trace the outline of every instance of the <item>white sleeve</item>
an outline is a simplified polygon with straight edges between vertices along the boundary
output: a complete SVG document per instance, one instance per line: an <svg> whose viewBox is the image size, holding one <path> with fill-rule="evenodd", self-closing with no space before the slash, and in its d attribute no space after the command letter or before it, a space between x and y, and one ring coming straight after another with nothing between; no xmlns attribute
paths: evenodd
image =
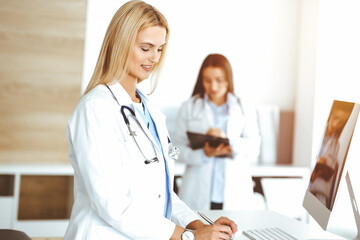
<svg viewBox="0 0 360 240"><path fill-rule="evenodd" d="M199 216L191 209L178 197L176 193L172 192L172 199L173 207L172 218L171 220L178 224L177 225L181 226L185 228L188 224L196 220L200 220Z"/></svg>
<svg viewBox="0 0 360 240"><path fill-rule="evenodd" d="M173 233L175 228L175 224L161 215L157 216L153 216L146 214L148 210L144 205L135 203L132 199L131 193L129 192L130 186L128 175L129 174L126 170L126 163L122 157L122 148L121 143L125 144L123 139L119 140L119 133L116 132L116 119L114 115L114 111L110 109L103 104L93 102L86 104L76 110L75 115L69 122L69 141L73 148L73 162L76 177L84 186L83 193L77 193L87 195L93 211L110 226L132 239L146 240L153 239L169 239Z"/></svg>
<svg viewBox="0 0 360 240"><path fill-rule="evenodd" d="M179 160L189 165L198 165L203 164L203 162L201 156L203 149L201 149L193 150L189 145L189 141L186 133L189 119L189 104L191 104L191 102L187 102L183 104L182 105L177 116L176 123L176 127L175 131L174 140L175 144L179 147L180 151Z"/></svg>

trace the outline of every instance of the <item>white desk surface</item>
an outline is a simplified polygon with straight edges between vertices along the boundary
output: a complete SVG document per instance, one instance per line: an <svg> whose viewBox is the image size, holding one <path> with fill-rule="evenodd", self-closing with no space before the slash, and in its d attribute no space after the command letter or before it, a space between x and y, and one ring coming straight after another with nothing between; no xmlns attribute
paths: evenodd
<svg viewBox="0 0 360 240"><path fill-rule="evenodd" d="M0 174L19 174L32 175L30 174L39 175L73 175L73 169L70 163L33 163L29 164L23 163L1 163L0 166Z"/></svg>
<svg viewBox="0 0 360 240"><path fill-rule="evenodd" d="M250 167L250 169L252 176L257 177L294 177L303 178L308 177L310 169L306 167L300 167L288 165L255 165Z"/></svg>
<svg viewBox="0 0 360 240"><path fill-rule="evenodd" d="M300 167L288 165L253 165L251 166L250 167L251 175L255 177L290 177L307 178L309 175L309 168L305 167ZM175 164L175 176L182 176L185 171L186 166L184 163L176 161Z"/></svg>
<svg viewBox="0 0 360 240"><path fill-rule="evenodd" d="M22 163L0 163L0 174L40 174L52 174L56 175L59 174L72 175L73 171L72 167L70 163L34 163L30 164ZM255 177L297 177L302 178L307 177L309 173L309 169L305 167L298 167L286 165L271 165L267 166L255 165L250 167L251 174ZM185 170L186 166L184 163L179 162L175 162L175 176L182 176Z"/></svg>
<svg viewBox="0 0 360 240"><path fill-rule="evenodd" d="M265 210L259 211L230 211L212 210L207 211L202 211L205 215L209 217L210 219L215 220L220 217L225 216L235 221L237 225L239 230L235 236L235 240L241 240L239 239L249 240L247 237L241 234L241 230L247 230L263 228L268 227L278 227L282 229L295 237L297 236L297 231L301 231L304 236L303 240L304 239L324 239L328 240L343 239L343 238L331 233L324 231L319 227L319 228L294 219L277 213L272 211Z"/></svg>

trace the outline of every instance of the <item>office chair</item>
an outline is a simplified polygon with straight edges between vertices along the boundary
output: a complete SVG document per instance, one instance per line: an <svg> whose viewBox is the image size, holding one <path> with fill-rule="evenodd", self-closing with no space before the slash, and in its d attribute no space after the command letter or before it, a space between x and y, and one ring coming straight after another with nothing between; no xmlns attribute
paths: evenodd
<svg viewBox="0 0 360 240"><path fill-rule="evenodd" d="M15 230L7 229L0 229L0 239L3 240L31 240L31 238L23 232Z"/></svg>

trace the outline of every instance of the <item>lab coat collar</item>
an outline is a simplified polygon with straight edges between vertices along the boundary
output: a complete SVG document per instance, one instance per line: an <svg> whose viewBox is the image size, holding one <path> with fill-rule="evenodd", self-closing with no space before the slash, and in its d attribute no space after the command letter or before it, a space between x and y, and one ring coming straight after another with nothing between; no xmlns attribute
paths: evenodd
<svg viewBox="0 0 360 240"><path fill-rule="evenodd" d="M205 93L204 98L199 97L201 96L200 95L196 95L190 100L193 101L193 117L203 118L202 114L204 114L203 110L205 109L206 116L208 120L210 125L213 125L212 119L213 119L212 111L210 109L210 105L206 104L208 97ZM241 102L239 98L235 95L229 92L228 94L227 92L227 101L226 103L228 107L229 114L234 112L232 111L238 111L239 108L234 106L240 105L240 108L241 114L244 114Z"/></svg>
<svg viewBox="0 0 360 240"><path fill-rule="evenodd" d="M118 103L122 105L128 105L132 104L132 101L129 95L126 91L121 85L119 82L117 82L115 83L110 85L110 84L107 85L111 90Z"/></svg>
<svg viewBox="0 0 360 240"><path fill-rule="evenodd" d="M237 97L233 94L229 92L227 94L227 98L226 103L228 107L232 105L237 102L239 103L239 98ZM209 102L209 98L207 94L205 92L204 96L204 100L205 102Z"/></svg>
<svg viewBox="0 0 360 240"><path fill-rule="evenodd" d="M106 85L110 88L114 95L117 101L122 105L131 105L134 103L129 95L119 82L116 82L116 83L109 85L111 84ZM135 90L140 93L142 100L146 101L147 103L148 99L144 93L138 89Z"/></svg>
<svg viewBox="0 0 360 240"><path fill-rule="evenodd" d="M229 92L227 95L227 103L230 107L231 106L236 103L239 103L240 101L238 97L233 94Z"/></svg>

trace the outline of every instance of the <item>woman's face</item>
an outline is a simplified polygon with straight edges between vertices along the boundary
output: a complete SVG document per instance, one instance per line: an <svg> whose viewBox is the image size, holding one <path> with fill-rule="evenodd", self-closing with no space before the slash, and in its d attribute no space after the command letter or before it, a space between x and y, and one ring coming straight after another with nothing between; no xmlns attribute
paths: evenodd
<svg viewBox="0 0 360 240"><path fill-rule="evenodd" d="M203 77L202 81L205 91L207 94L210 100L211 101L217 104L222 104L226 102L226 96L228 89L228 83L226 79L225 73L223 69L219 67L213 67L209 66L211 67L206 67L203 71Z"/></svg>
<svg viewBox="0 0 360 240"><path fill-rule="evenodd" d="M136 39L133 53L131 58L129 70L127 77L133 80L140 80L140 81L149 77L153 69L155 64L159 61L163 48L166 42L166 28L158 26L153 27L149 27L144 29L138 33Z"/></svg>

